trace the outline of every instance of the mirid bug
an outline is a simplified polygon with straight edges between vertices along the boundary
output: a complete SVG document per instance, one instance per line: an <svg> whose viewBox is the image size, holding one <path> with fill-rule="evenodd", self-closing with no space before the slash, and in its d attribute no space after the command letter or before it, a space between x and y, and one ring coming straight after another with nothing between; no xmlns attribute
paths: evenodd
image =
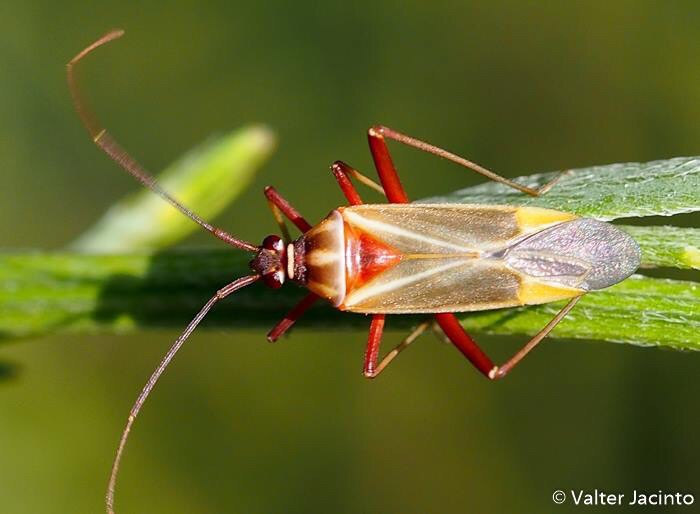
<svg viewBox="0 0 700 514"><path fill-rule="evenodd" d="M363 370L365 377L374 378L403 350L431 325L426 320L380 361L379 352L386 314L429 313L450 341L487 379L503 378L560 322L584 294L613 285L631 275L640 263L640 249L633 239L610 224L565 213L541 208L488 205L410 204L394 166L385 140L392 140L434 154L530 195L541 195L554 185L556 179L537 190L515 183L457 155L383 126L371 127L367 136L381 186L339 160L330 168L349 204L335 209L317 225L313 226L271 186L264 193L283 236L269 235L258 245L244 241L206 222L169 195L110 135L87 110L74 77L74 66L93 50L123 35L121 29L108 33L76 55L67 65L67 79L77 112L96 145L128 173L220 240L253 254L250 275L238 279L218 290L175 341L140 393L129 414L114 460L106 494L107 513L114 513L114 493L119 466L130 430L148 395L178 350L216 302L261 279L270 288L279 288L289 279L310 291L268 334L269 341L277 341L316 300L324 299L340 310L369 314L371 319ZM462 327L453 313L546 303L565 299L569 300L559 313L504 365L496 366ZM385 195L390 204L364 204L351 179L361 182ZM292 241L283 217L288 218L303 234Z"/></svg>

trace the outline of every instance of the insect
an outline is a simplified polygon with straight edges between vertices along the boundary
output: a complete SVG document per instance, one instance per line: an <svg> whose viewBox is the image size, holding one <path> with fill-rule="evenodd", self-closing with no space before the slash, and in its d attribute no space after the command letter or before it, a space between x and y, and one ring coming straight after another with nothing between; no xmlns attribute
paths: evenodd
<svg viewBox="0 0 700 514"><path fill-rule="evenodd" d="M456 348L485 376L493 380L503 378L562 320L584 294L613 285L631 275L640 263L640 251L636 241L610 224L548 209L491 205L410 204L386 146L389 139L442 157L531 196L543 194L553 186L558 178L536 190L511 181L457 155L384 126L373 126L368 133L369 146L380 180L380 185L339 160L330 167L349 205L336 208L314 227L271 186L264 192L282 235L267 235L259 245L244 241L206 222L162 189L151 175L126 152L97 121L83 101L74 74L75 65L95 49L124 35L122 30L111 31L77 54L67 65L67 79L76 110L95 144L122 168L201 227L229 245L252 253L251 274L237 279L217 291L176 340L149 379L131 409L116 452L106 494L107 513L113 513L115 485L127 438L142 406L169 363L207 313L218 301L259 280L270 288L279 288L288 280L307 288L309 292L267 335L270 342L279 339L319 298L328 301L339 310L372 315L363 368L365 377L377 377L393 359L432 324L425 320L380 361L379 350L387 314L428 313ZM565 299L569 300L559 313L504 365L496 366L458 322L453 312L475 311L551 302ZM364 204L352 181L356 180L384 194L389 204ZM285 217L303 233L293 241L286 227Z"/></svg>

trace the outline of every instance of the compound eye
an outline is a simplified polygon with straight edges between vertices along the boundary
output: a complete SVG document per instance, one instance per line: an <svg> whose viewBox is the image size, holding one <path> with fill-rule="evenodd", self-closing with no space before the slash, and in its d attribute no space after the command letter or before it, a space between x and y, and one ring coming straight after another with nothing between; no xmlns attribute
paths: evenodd
<svg viewBox="0 0 700 514"><path fill-rule="evenodd" d="M283 284L285 280L285 273L281 270L276 270L276 271L263 275L263 280L267 286L271 288L276 289L280 288Z"/></svg>
<svg viewBox="0 0 700 514"><path fill-rule="evenodd" d="M280 254L284 249L284 243L282 239L278 236L274 235L268 235L263 241L262 246L266 249L274 251Z"/></svg>

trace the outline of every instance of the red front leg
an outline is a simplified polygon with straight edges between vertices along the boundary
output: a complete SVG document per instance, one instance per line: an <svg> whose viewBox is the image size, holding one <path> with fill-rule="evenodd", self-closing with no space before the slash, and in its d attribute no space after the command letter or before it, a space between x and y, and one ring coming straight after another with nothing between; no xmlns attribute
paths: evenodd
<svg viewBox="0 0 700 514"><path fill-rule="evenodd" d="M300 230L305 233L312 228L306 219L280 194L272 186L268 186L264 189L264 193L270 205L273 209L273 214L280 227L286 243L290 243L290 238L284 221L281 217L280 213L287 217ZM291 328L296 321L320 298L313 293L309 293L276 325L274 326L267 336L268 341L274 342Z"/></svg>
<svg viewBox="0 0 700 514"><path fill-rule="evenodd" d="M267 338L269 342L275 342L294 325L294 324L320 297L313 293L308 293L292 310L288 312L282 320L269 331Z"/></svg>
<svg viewBox="0 0 700 514"><path fill-rule="evenodd" d="M303 233L304 233L313 228L296 209L272 186L265 186L264 193L269 202L277 208Z"/></svg>

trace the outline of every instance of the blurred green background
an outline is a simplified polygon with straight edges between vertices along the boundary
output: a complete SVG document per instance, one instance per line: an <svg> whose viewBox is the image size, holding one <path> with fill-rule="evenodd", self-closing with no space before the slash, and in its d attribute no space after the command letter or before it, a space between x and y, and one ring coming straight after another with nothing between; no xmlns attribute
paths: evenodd
<svg viewBox="0 0 700 514"><path fill-rule="evenodd" d="M64 63L108 28L125 27L127 36L85 64L84 87L111 131L151 169L158 170L211 133L261 120L279 134L279 149L248 192L217 221L241 237L255 241L275 228L261 194L263 185L274 184L313 221L343 201L326 167L338 158L369 172L372 168L364 136L371 123L383 123L463 154L506 175L606 163L700 154L700 4L688 2L408 2L374 0L370 2L186 2L136 7L119 2L5 2L0 8L0 164L0 246L11 248L59 248L86 229L113 201L137 186L91 145L73 113L64 81ZM206 322L169 370L136 426L127 452L117 496L118 512L349 513L575 512L571 502L555 507L550 498L555 489L597 488L631 495L633 489L699 492L700 465L698 355L598 343L548 342L508 379L495 385L483 379L450 347L426 336L374 383L360 377L365 333L299 330L277 345L266 344L263 331L206 330ZM2 344L0 355L0 513L85 513L102 511L103 493L117 438L134 397L176 332L156 331L140 336L60 336ZM410 149L396 148L394 154L408 191L423 197L479 182L479 178ZM481 338L498 361L518 348L523 338ZM697 224L697 218L682 216L670 220L679 225ZM216 244L200 234L186 244ZM386 347L403 335L389 330Z"/></svg>

